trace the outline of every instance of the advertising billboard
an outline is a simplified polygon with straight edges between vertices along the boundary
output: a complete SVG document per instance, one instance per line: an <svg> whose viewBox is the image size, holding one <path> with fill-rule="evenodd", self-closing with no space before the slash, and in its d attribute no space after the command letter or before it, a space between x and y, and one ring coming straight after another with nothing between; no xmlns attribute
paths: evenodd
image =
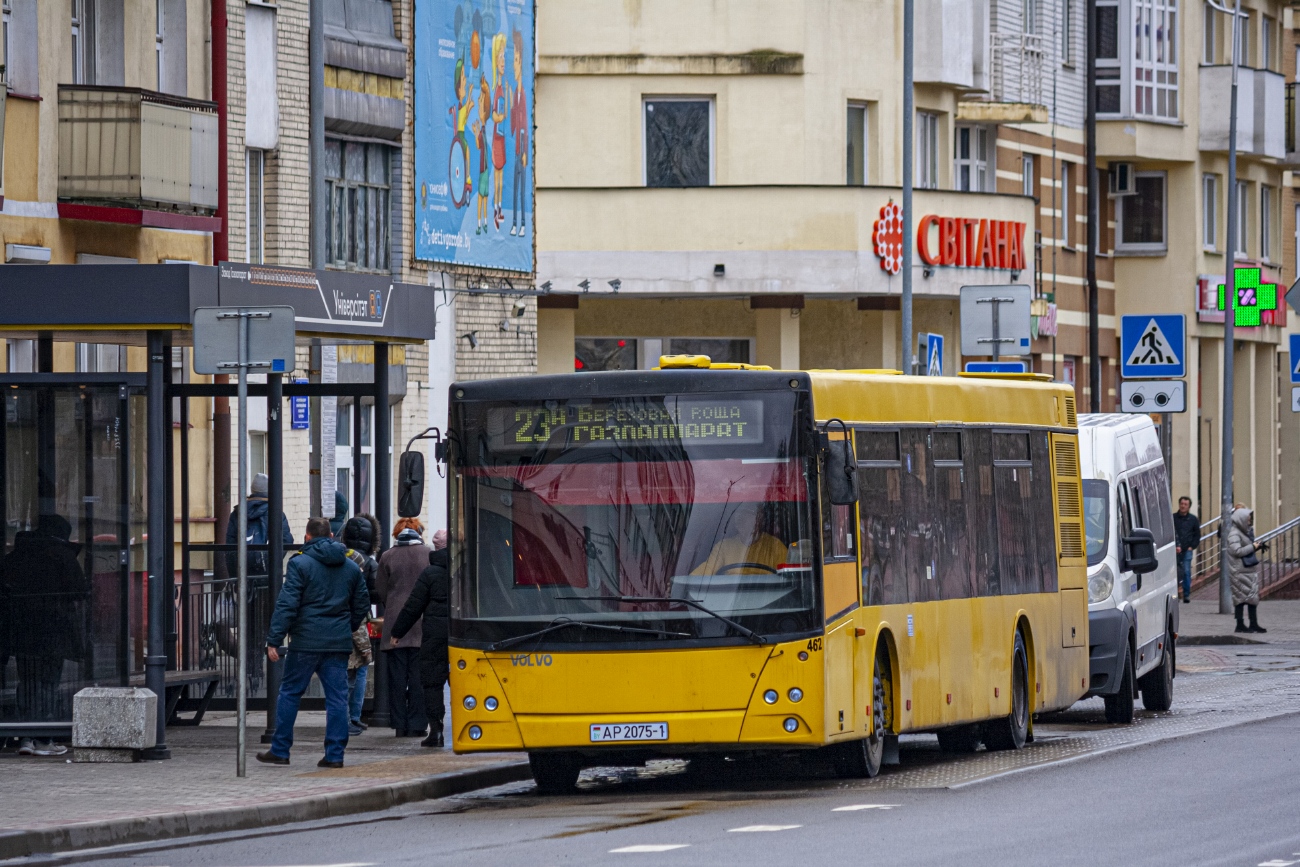
<svg viewBox="0 0 1300 867"><path fill-rule="evenodd" d="M414 195L415 257L422 261L531 273L533 269L534 231L533 212L534 0L415 0L415 89L414 93L415 157Z"/></svg>

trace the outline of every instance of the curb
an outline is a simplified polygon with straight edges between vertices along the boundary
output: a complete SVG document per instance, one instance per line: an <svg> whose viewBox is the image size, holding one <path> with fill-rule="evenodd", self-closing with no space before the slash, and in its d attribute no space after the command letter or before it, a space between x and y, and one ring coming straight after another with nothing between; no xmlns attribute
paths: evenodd
<svg viewBox="0 0 1300 867"><path fill-rule="evenodd" d="M1246 638L1236 634L1228 634L1226 635L1179 635L1176 641L1176 646L1208 646L1231 645L1260 645L1268 643L1256 639Z"/></svg>
<svg viewBox="0 0 1300 867"><path fill-rule="evenodd" d="M434 799L531 778L528 762L509 762L386 785L257 805L207 809L103 821L78 823L49 828L0 832L0 861L63 851L147 842L195 835L253 829L267 826L316 820L386 809L414 801Z"/></svg>

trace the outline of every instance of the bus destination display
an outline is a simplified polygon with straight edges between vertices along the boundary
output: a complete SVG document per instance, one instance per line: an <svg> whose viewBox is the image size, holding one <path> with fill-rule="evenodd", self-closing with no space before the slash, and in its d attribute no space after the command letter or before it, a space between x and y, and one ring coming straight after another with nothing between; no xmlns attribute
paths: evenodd
<svg viewBox="0 0 1300 867"><path fill-rule="evenodd" d="M535 405L518 404L490 409L488 417L490 447L497 451L523 451L539 449L550 445L568 449L593 445L616 447L730 444L761 444L763 440L763 402L758 399L684 399L669 397L661 400L554 402Z"/></svg>

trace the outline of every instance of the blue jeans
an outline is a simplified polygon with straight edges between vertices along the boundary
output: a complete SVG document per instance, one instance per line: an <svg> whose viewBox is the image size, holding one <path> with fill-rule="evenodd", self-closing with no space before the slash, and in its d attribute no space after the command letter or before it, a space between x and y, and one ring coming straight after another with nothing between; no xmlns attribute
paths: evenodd
<svg viewBox="0 0 1300 867"><path fill-rule="evenodd" d="M284 668L277 705L275 734L269 750L273 755L289 758L293 740L293 730L302 697L309 685L313 673L318 676L325 694L326 716L325 761L342 762L348 739L347 672L348 652L326 653L290 650L285 657Z"/></svg>
<svg viewBox="0 0 1300 867"><path fill-rule="evenodd" d="M1184 599L1190 598L1193 561L1196 553L1194 549L1189 549L1181 552L1177 557L1178 576L1181 589L1181 594Z"/></svg>
<svg viewBox="0 0 1300 867"><path fill-rule="evenodd" d="M353 722L359 721L363 709L368 675L368 666L363 665L356 669L349 669L348 674L348 694L349 720Z"/></svg>

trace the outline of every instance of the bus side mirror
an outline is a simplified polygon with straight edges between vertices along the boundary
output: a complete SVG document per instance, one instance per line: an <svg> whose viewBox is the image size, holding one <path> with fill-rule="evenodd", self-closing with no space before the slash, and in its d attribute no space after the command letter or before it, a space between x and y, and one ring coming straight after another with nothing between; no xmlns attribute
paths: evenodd
<svg viewBox="0 0 1300 867"><path fill-rule="evenodd" d="M1130 571L1139 576L1155 571L1158 567L1157 551L1153 534L1149 529L1137 528L1132 531L1132 535L1124 537L1122 541L1123 565L1124 571Z"/></svg>
<svg viewBox="0 0 1300 867"><path fill-rule="evenodd" d="M422 512L425 474L423 452L411 450L403 453L400 458L399 467L399 481L398 512L400 517L416 517Z"/></svg>
<svg viewBox="0 0 1300 867"><path fill-rule="evenodd" d="M823 447L826 489L831 505L853 505L858 501L855 476L856 468L850 441L846 438L839 441L831 441L823 434Z"/></svg>

